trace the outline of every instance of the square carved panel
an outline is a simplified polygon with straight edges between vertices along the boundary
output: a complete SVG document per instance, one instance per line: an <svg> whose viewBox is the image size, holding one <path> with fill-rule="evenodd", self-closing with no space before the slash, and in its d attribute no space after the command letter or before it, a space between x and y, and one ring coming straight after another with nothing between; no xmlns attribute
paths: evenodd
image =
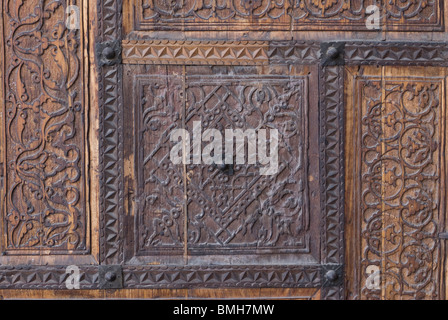
<svg viewBox="0 0 448 320"><path fill-rule="evenodd" d="M221 132L228 130L268 130L275 127L280 134L278 174L260 175L260 165L231 165L222 169L213 166L193 165L187 167L187 188L189 221L188 228L188 247L192 252L213 253L232 252L236 251L242 254L259 253L309 253L310 240L309 223L310 219L308 185L308 122L307 115L309 111L308 99L309 83L308 76L246 75L197 75L187 77L187 108L186 127L192 132L194 122L202 123L203 130L215 129Z"/></svg>
<svg viewBox="0 0 448 320"><path fill-rule="evenodd" d="M166 256L169 261L187 256L195 262L205 255L218 256L217 261L223 261L232 256L258 256L277 261L299 261L302 256L311 261L319 261L319 223L319 162L311 160L318 151L317 126L310 128L310 122L318 119L316 97L310 98L309 91L317 86L317 75L315 67L279 68L233 67L169 67L143 67L129 66L129 75L145 69L157 74L136 74L131 77L134 100L135 141L136 209L134 236L136 257ZM203 140L207 131L215 130L221 138L222 151L226 150L227 130L234 130L247 134L244 147L238 147L237 141L233 146L233 160L214 163L196 162L193 156L198 144L193 138L198 130ZM249 133L265 131L268 139L275 139L270 135L274 129L278 131L278 165L270 174L262 173L268 164L249 160L249 150L254 144ZM171 141L171 133L177 129L185 129L193 140L189 147L190 160L184 164L174 164L170 154L177 144ZM204 139L199 147L203 157L208 143ZM237 160L243 154L243 161Z"/></svg>

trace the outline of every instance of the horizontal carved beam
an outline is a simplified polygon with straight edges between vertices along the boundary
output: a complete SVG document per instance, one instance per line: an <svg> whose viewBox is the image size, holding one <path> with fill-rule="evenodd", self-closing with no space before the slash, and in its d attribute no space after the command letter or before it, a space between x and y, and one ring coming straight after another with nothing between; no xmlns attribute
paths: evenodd
<svg viewBox="0 0 448 320"><path fill-rule="evenodd" d="M124 267L122 271L124 288L130 289L181 288L264 288L320 288L322 283L323 266L318 265L300 266L282 266L277 266L203 266L146 266ZM71 281L74 276L66 266L59 266L42 267L34 266L17 266L15 267L0 267L0 289L67 289L67 280ZM98 289L100 282L100 274L98 266L79 266L79 281L80 289Z"/></svg>
<svg viewBox="0 0 448 320"><path fill-rule="evenodd" d="M126 40L122 43L123 64L175 64L182 65L186 64L193 65L261 65L284 64L314 64L319 61L321 54L320 44L315 42L295 41L194 41ZM346 64L414 65L448 66L448 46L444 43L435 43L369 42L355 41L353 42L345 42L344 59Z"/></svg>
<svg viewBox="0 0 448 320"><path fill-rule="evenodd" d="M168 41L146 40L126 40L122 42L123 52L123 64L181 64L204 65L266 65L279 63L292 64L298 63L303 64L310 64L314 63L319 59L320 49L318 45L312 42L278 42L256 41Z"/></svg>

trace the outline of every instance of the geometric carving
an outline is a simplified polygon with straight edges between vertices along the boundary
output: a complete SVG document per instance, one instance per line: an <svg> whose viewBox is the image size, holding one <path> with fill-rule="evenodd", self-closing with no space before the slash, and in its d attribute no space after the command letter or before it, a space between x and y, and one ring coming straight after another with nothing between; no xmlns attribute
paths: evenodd
<svg viewBox="0 0 448 320"><path fill-rule="evenodd" d="M172 289L191 288L299 288L319 288L321 285L320 266L311 266L305 267L297 266L251 266L187 266L171 267L165 266L143 267L139 266L131 267L127 267L124 271L124 279L126 288L135 289L158 289L168 288Z"/></svg>
<svg viewBox="0 0 448 320"><path fill-rule="evenodd" d="M181 41L159 40L123 40L123 64L166 64L173 65L177 64L200 65L261 65L284 64L317 64L321 55L318 43L301 41ZM363 42L345 42L345 64L355 65L359 64L408 65L416 64L429 66L434 65L448 66L448 49L445 43L435 43Z"/></svg>
<svg viewBox="0 0 448 320"><path fill-rule="evenodd" d="M63 266L45 266L41 267L23 266L16 266L14 267L0 267L0 289L22 289L57 290L67 290L66 282L69 277L70 273L67 272L67 267ZM81 267L79 280L80 288L88 290L97 289L98 287L98 268L94 266Z"/></svg>
<svg viewBox="0 0 448 320"><path fill-rule="evenodd" d="M320 234L322 247L322 263L336 266L344 263L343 237L344 231L344 155L343 117L344 103L342 88L344 87L344 80L343 67L333 66L328 66L323 68L320 74L320 134L321 140L320 147L321 169L321 197L322 219L322 229ZM341 286L323 288L322 295L322 299L331 300L336 300L343 299L344 295L344 288L342 284Z"/></svg>
<svg viewBox="0 0 448 320"><path fill-rule="evenodd" d="M100 148L100 200L100 253L99 257L101 264L119 264L123 259L123 221L120 215L123 213L124 199L123 168L123 142L122 131L123 125L122 116L122 68L119 64L112 66L105 66L98 69L100 75L98 84L99 88L98 93L100 132L101 132L99 144ZM122 18L120 4L116 1L98 0L98 33L96 38L98 42L112 42L120 39Z"/></svg>
<svg viewBox="0 0 448 320"><path fill-rule="evenodd" d="M321 284L321 266L296 267L292 266L280 266L208 266L204 267L196 266L181 266L177 267L159 266L127 266L123 268L123 282L126 289L155 289L210 288L319 288ZM67 290L66 282L70 276L65 266L46 266L42 267L22 266L15 267L0 267L0 289L10 289ZM99 289L100 282L98 266L86 266L80 268L80 289L85 290L92 290Z"/></svg>
<svg viewBox="0 0 448 320"><path fill-rule="evenodd" d="M267 65L279 63L299 64L309 64L318 62L320 48L313 42L294 41L280 42L250 41L187 41L133 40L125 40L122 42L123 50L123 63L128 64L178 64L201 65Z"/></svg>
<svg viewBox="0 0 448 320"><path fill-rule="evenodd" d="M309 76L234 75L230 76L188 75L184 94L181 76L151 76L135 75L137 136L136 162L139 191L138 195L137 236L138 255L182 255L186 246L190 255L237 253L241 254L294 253L310 253L310 226L307 152L308 122L308 100ZM234 166L231 174L224 173L215 166L201 165L190 165L186 167L172 164L169 154L174 145L170 140L170 134L173 130L185 127L192 133L193 122L202 122L203 130L216 129L222 132L227 129L261 129L278 128L281 137L279 149L279 172L272 176L260 176L259 166L249 165ZM183 97L187 97L187 107L184 121L182 116L184 101ZM188 236L185 235L185 217L188 213Z"/></svg>
<svg viewBox="0 0 448 320"><path fill-rule="evenodd" d="M385 65L402 65L404 66L417 64L422 65L434 66L438 65L443 66L448 66L448 48L446 43L432 43L428 42L424 43L385 42L346 42L345 49L346 63L352 65L363 65L367 64L374 65L378 64Z"/></svg>
<svg viewBox="0 0 448 320"><path fill-rule="evenodd" d="M321 234L324 252L323 259L327 264L339 264L343 263L343 253L340 242L343 238L344 208L344 177L341 173L344 167L343 126L343 110L344 102L341 89L344 85L343 69L341 67L333 66L324 68L321 74L321 130L320 134L324 141L321 145L322 168L321 169L322 188L321 192L322 208L324 213L323 217L325 225Z"/></svg>
<svg viewBox="0 0 448 320"><path fill-rule="evenodd" d="M188 248L191 254L232 254L233 250L241 254L310 253L309 244L311 237L309 230L310 216L309 212L308 163L308 95L309 81L307 76L237 75L222 75L212 76L198 75L188 77L186 126L191 133L194 121L202 122L202 130L215 129L221 132L228 129L247 131L277 128L279 132L279 156L278 173L267 176L260 175L258 166L248 165L235 165L230 174L206 165L187 165L188 186L187 191L189 224L188 225Z"/></svg>

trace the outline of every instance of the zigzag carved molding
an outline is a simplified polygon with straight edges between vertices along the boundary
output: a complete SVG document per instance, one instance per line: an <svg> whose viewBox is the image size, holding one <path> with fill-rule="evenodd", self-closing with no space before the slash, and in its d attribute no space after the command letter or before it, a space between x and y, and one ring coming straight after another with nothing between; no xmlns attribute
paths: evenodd
<svg viewBox="0 0 448 320"><path fill-rule="evenodd" d="M320 49L318 45L312 42L286 42L248 41L168 41L146 40L126 40L122 42L123 52L123 63L128 64L182 64L205 65L265 65L279 63L294 63L309 64L318 62L320 53Z"/></svg>

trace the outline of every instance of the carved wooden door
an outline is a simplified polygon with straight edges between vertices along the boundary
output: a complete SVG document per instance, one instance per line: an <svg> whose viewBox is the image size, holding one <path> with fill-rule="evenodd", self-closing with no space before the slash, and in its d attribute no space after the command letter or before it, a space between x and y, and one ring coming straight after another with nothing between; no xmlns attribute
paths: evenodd
<svg viewBox="0 0 448 320"><path fill-rule="evenodd" d="M448 55L445 19L448 4L435 0L380 1L360 0L313 1L222 0L210 1L119 0L21 1L3 0L2 5L0 65L2 106L0 113L1 226L0 295L4 297L68 297L199 298L276 297L311 299L445 299L445 146L446 71ZM270 162L264 162L261 152L271 155ZM172 160L181 153L181 164ZM227 134L244 135L239 139Z"/></svg>

